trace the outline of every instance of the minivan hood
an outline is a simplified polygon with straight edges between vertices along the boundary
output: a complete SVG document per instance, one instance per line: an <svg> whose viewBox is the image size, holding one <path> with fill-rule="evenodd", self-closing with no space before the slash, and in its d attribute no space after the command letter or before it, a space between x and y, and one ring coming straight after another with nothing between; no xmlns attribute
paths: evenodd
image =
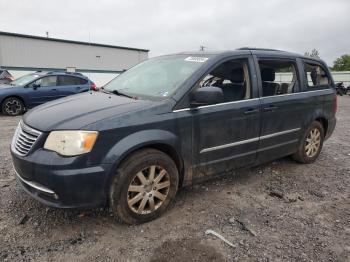
<svg viewBox="0 0 350 262"><path fill-rule="evenodd" d="M101 92L88 92L79 94L56 100L46 103L31 110L23 116L23 121L30 126L41 131L62 130L67 130L84 129L84 126L100 121L104 119L113 117L136 111L150 107L159 103L147 100L137 100L112 94L108 94Z"/></svg>

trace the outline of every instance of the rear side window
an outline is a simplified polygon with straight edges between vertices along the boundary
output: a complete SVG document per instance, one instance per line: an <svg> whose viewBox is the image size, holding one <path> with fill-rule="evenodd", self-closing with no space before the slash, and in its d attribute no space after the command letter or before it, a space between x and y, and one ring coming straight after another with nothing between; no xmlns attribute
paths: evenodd
<svg viewBox="0 0 350 262"><path fill-rule="evenodd" d="M320 65L316 64L308 63L307 62L303 65L305 65L305 71L307 78L308 87L310 88L314 88L318 87L327 86L330 84L330 80L326 72Z"/></svg>
<svg viewBox="0 0 350 262"><path fill-rule="evenodd" d="M262 88L263 96L270 96L287 94L291 93L296 92L298 84L298 80L296 68L294 61L280 60L260 60L259 63L261 77L262 83Z"/></svg>
<svg viewBox="0 0 350 262"><path fill-rule="evenodd" d="M88 80L77 77L71 76L60 76L58 77L59 81L59 86L74 85L82 85L87 84L87 81Z"/></svg>

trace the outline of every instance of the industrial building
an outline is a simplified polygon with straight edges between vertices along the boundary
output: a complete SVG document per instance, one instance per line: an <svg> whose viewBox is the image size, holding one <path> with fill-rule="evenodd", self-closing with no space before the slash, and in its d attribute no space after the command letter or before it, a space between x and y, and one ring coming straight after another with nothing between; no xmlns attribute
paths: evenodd
<svg viewBox="0 0 350 262"><path fill-rule="evenodd" d="M5 32L0 32L0 68L8 69L15 77L22 75L29 72L38 71L65 70L86 73L93 81L100 85L108 81L116 75L123 71L148 58L148 54L149 50L136 48L84 42L37 36Z"/></svg>

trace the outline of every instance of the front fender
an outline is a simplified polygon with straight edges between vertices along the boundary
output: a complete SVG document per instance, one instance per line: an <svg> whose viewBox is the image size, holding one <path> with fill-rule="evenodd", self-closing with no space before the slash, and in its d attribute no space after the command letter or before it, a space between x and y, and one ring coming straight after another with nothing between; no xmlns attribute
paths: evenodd
<svg viewBox="0 0 350 262"><path fill-rule="evenodd" d="M10 89L6 90L1 90L0 95L0 106L3 103L6 98L11 97L16 97L20 99L24 102L25 106L27 106L27 102L26 97L23 93L19 92L16 92L16 90Z"/></svg>
<svg viewBox="0 0 350 262"><path fill-rule="evenodd" d="M112 164L117 167L120 163L127 155L136 150L140 148L144 147L148 145L163 144L172 147L178 154L179 150L178 145L179 145L178 141L178 137L174 134L165 130L154 129L150 130L146 130L137 132L127 136L116 143L109 151L103 159L103 163Z"/></svg>

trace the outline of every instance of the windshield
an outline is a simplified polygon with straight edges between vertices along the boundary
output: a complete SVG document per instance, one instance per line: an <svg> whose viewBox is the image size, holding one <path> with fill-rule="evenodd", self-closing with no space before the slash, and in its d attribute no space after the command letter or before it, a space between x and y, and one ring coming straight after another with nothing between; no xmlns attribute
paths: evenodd
<svg viewBox="0 0 350 262"><path fill-rule="evenodd" d="M11 85L22 86L23 86L32 81L38 78L41 75L35 74L28 74L30 75L26 75L19 78L11 82Z"/></svg>
<svg viewBox="0 0 350 262"><path fill-rule="evenodd" d="M160 98L166 98L172 95L189 76L205 63L208 59L208 57L197 56L197 57L185 55L177 55L173 56L167 56L151 59L143 62L120 75L104 86L104 89L111 91L117 90L123 93L138 97L140 96Z"/></svg>

